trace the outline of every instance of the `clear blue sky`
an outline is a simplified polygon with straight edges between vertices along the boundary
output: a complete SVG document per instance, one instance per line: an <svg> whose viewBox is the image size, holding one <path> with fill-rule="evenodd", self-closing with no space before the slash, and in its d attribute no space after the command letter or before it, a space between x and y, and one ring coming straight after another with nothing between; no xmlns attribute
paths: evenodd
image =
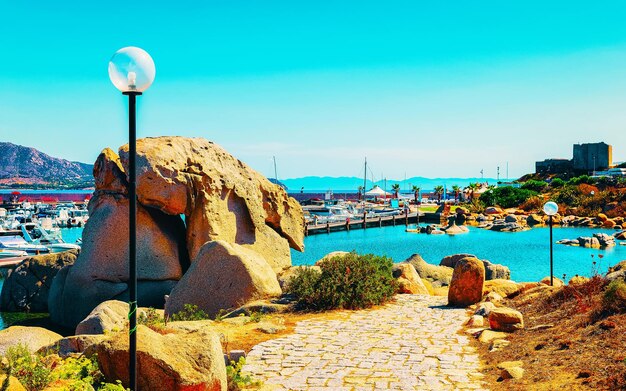
<svg viewBox="0 0 626 391"><path fill-rule="evenodd" d="M195 1L67 2L0 0L0 140L36 147L51 155L91 163L105 146L117 148L127 140L126 101L108 81L107 62L119 47L134 45L146 49L156 61L156 82L140 99L138 136L175 135L206 137L265 174L273 177L272 155L277 157L279 177L361 175L363 157L367 155L375 174L398 179L408 176L478 176L482 167L486 176L495 177L496 167L509 165L511 178L534 170L534 161L550 157L571 157L573 143L604 141L614 146L614 159L626 161L626 6L623 2L530 1L522 2L482 1L425 2L421 1L208 1L202 6Z"/></svg>

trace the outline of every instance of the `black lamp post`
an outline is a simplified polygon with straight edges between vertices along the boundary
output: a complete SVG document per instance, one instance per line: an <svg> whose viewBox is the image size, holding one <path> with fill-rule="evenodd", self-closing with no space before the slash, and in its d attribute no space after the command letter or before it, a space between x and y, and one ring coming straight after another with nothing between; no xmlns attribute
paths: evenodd
<svg viewBox="0 0 626 391"><path fill-rule="evenodd" d="M136 98L152 84L155 76L155 65L149 54L140 48L134 47L126 47L117 51L110 60L108 70L111 81L121 92L129 97L129 163L128 167L129 189L129 275L128 283L129 295L129 384L131 390L137 390L137 335L136 331L137 319L137 271L136 248Z"/></svg>
<svg viewBox="0 0 626 391"><path fill-rule="evenodd" d="M558 211L558 204L552 201L544 203L543 209L544 213L549 217L550 241L550 285L553 286L553 217Z"/></svg>

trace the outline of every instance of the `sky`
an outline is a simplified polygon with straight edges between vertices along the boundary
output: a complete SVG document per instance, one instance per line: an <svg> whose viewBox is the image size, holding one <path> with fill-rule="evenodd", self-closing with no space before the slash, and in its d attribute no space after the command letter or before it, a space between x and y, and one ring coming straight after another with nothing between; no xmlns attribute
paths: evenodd
<svg viewBox="0 0 626 391"><path fill-rule="evenodd" d="M365 156L376 179L413 177L478 177L495 177L498 165L504 178L508 164L511 179L534 171L534 161L555 157L572 158L572 144L603 141L613 145L614 161L626 161L626 22L626 4L619 1L588 2L568 1L443 1L205 1L61 2L0 0L0 140L33 147L53 156L91 163L105 146L115 149L127 142L127 101L110 83L107 71L109 58L122 46L139 46L150 53L156 64L156 80L138 102L138 137L173 135L208 138L267 176L275 176L272 156L276 156L278 179L308 176L361 176Z"/></svg>

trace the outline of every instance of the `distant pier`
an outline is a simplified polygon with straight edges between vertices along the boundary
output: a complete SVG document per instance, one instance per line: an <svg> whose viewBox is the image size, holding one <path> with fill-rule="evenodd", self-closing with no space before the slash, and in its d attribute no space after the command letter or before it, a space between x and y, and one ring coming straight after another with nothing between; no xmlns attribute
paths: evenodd
<svg viewBox="0 0 626 391"><path fill-rule="evenodd" d="M439 213L424 213L420 211L389 216L381 216L367 217L365 221L362 217L349 219L344 222L336 222L313 224L305 224L305 236L314 234L327 233L339 231L358 229L367 229L377 227L402 225L406 226L426 221L433 222L431 221L439 222L440 218Z"/></svg>

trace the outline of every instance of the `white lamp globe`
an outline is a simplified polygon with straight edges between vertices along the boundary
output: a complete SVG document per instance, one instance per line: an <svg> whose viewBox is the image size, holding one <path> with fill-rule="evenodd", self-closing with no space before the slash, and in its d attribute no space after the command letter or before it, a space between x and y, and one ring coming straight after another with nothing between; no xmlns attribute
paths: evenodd
<svg viewBox="0 0 626 391"><path fill-rule="evenodd" d="M108 69L110 79L116 88L122 92L142 92L148 89L153 82L156 74L155 65L150 55L144 50L140 48L131 46L120 49L113 55L109 62Z"/></svg>
<svg viewBox="0 0 626 391"><path fill-rule="evenodd" d="M543 210L546 215L551 216L555 215L558 211L558 204L552 201L548 201L550 202L546 202L543 207Z"/></svg>

